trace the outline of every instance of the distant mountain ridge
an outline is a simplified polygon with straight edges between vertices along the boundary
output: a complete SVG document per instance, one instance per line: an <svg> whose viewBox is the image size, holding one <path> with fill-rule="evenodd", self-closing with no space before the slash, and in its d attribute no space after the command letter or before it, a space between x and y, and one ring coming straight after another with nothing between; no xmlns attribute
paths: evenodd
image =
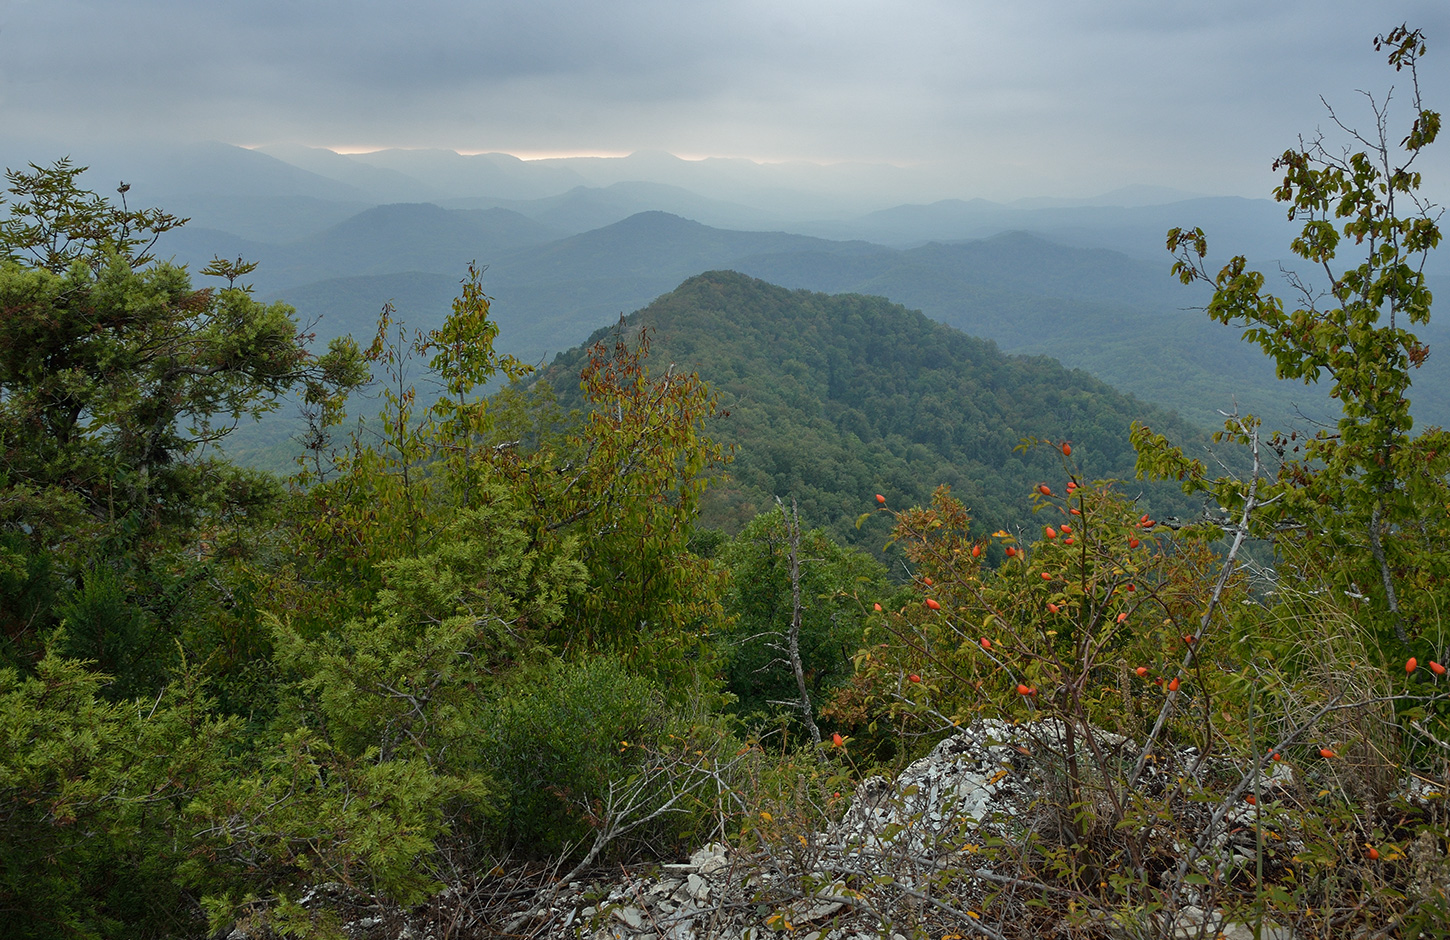
<svg viewBox="0 0 1450 940"><path fill-rule="evenodd" d="M662 212L641 213L604 228L555 240L492 251L510 241L537 241L546 231L507 210L442 210L432 205L380 209L278 252L269 269L289 287L261 280L261 289L297 305L305 320L321 319L318 335L370 336L381 304L392 299L401 316L425 328L441 323L468 260L488 265L485 280L501 330L500 347L536 363L627 311L637 310L700 270L733 269L791 288L885 296L967 332L994 340L1007 352L1050 355L1097 375L1115 387L1177 410L1199 426L1215 426L1221 410L1248 409L1280 427L1304 414L1321 421L1331 414L1324 390L1276 380L1269 360L1193 308L1207 302L1206 292L1182 286L1160 265L1104 249L1073 248L1024 233L900 250L860 241L842 242L786 233L721 230ZM1433 394L1438 382L1450 390L1450 363L1430 362L1416 406L1422 420L1446 421L1450 397ZM389 220L410 237L391 239L398 248L369 249L365 237L374 224Z"/></svg>
<svg viewBox="0 0 1450 940"><path fill-rule="evenodd" d="M297 300L304 321L318 323L318 335L371 335L378 308L393 299L404 316L426 326L440 321L467 262L483 264L506 347L534 362L576 341L599 324L642 306L699 270L731 268L792 287L883 295L1016 352L1049 354L1206 425L1234 406L1263 414L1275 426L1333 416L1323 389L1277 382L1266 359L1194 310L1206 295L1178 286L1168 274L1163 232L1172 225L1202 225L1214 259L1241 250L1271 274L1291 230L1282 208L1266 200L1207 198L1160 204L1181 193L1134 189L1084 200L1030 200L1011 205L955 199L804 219L789 200L770 201L772 188L792 179L818 194L871 168L838 166L811 184L799 167L768 167L741 160L686 161L664 153L527 162L506 154L394 151L365 155L275 149L269 152L208 144L115 154L86 180L101 190L116 173L133 183L132 200L195 216L189 226L164 238L159 250L198 270L217 255L261 262L251 281L266 297ZM1416 417L1424 423L1450 424L1450 362L1434 354L1416 377ZM677 183L705 179L740 182L732 200L715 199ZM1422 336L1433 343L1449 335L1436 321ZM476 195L489 178L508 197ZM383 193L408 198L368 205Z"/></svg>

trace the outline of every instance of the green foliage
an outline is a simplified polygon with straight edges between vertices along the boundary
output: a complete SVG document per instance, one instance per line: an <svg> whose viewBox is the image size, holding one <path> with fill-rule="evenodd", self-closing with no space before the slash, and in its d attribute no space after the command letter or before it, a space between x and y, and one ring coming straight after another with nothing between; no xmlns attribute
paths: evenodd
<svg viewBox="0 0 1450 940"><path fill-rule="evenodd" d="M490 452L515 486L516 498L534 510L535 538L542 546L573 538L590 573L590 585L572 599L569 614L555 638L558 647L580 653L605 651L625 656L632 667L660 677L685 678L700 651L702 634L720 617L721 575L689 549L704 490L728 458L728 450L705 432L718 406L698 374L670 368L661 376L648 368L649 333L641 330L634 346L623 323L610 344L602 339L591 347L578 381L586 408L582 427L566 435L557 449L549 445L527 454L512 446Z"/></svg>
<svg viewBox="0 0 1450 940"><path fill-rule="evenodd" d="M563 616L563 599L583 582L583 568L564 552L544 557L530 545L525 517L502 500L459 512L451 526L436 534L434 551L381 563L382 588L372 602L372 615L348 621L322 636L307 635L285 620L278 623L276 636L278 663L298 676L306 714L296 717L304 724L310 714L337 747L356 758L375 751L381 759L416 758L443 773L469 774L474 771L487 694L497 674L521 658L537 656L539 639Z"/></svg>
<svg viewBox="0 0 1450 940"><path fill-rule="evenodd" d="M740 714L785 712L798 714L798 689L785 653L785 636L792 619L792 590L788 568L788 538L783 509L760 514L720 551L719 560L731 573L724 605L730 624L721 637L728 689L735 696ZM860 647L867 606L861 598L879 598L886 593L887 573L882 565L863 552L838 546L821 528L801 533L799 552L801 560L800 594L803 608L799 648L811 701L821 703L851 676L851 658Z"/></svg>
<svg viewBox="0 0 1450 940"><path fill-rule="evenodd" d="M155 236L182 222L155 210L132 211L77 187L78 169L64 160L51 168L10 174L11 193L19 197L0 235L0 493L0 528L9 544L25 543L25 595L33 608L24 622L6 626L12 663L38 660L45 635L66 615L80 618L70 634L71 651L117 673L117 693L160 685L169 641L185 634L181 615L204 606L198 586L226 582L199 563L192 541L209 542L217 530L236 530L251 513L274 503L281 490L206 454L240 420L273 410L283 394L301 384L312 399L338 401L358 379L354 351L341 343L320 358L308 352L287 305L259 303L242 289L194 289L185 269L151 262L147 252ZM107 628L94 608L106 589L129 610ZM52 580L47 587L34 582L42 572ZM54 596L63 609L37 601ZM145 643L127 649L122 636Z"/></svg>
<svg viewBox="0 0 1450 940"><path fill-rule="evenodd" d="M501 371L510 381L520 379L533 370L511 356L500 356L493 351L499 327L489 318L491 299L483 293L480 270L471 264L459 296L453 303L452 312L441 328L431 331L419 348L420 353L434 353L428 368L443 384L442 393L430 409L430 415L437 424L437 434L445 449L446 459L453 467L454 483L466 492L476 485L475 466L472 453L477 441L490 430L486 401L475 392Z"/></svg>
<svg viewBox="0 0 1450 940"><path fill-rule="evenodd" d="M4 634L0 647L0 662L13 663L21 659L21 651L30 649L37 645L37 635L50 625L50 609L54 602L55 587L49 552L30 546L22 532L0 530L0 634Z"/></svg>
<svg viewBox="0 0 1450 940"><path fill-rule="evenodd" d="M221 923L251 899L281 900L328 880L411 904L436 884L424 862L449 825L448 811L486 796L479 779L445 774L418 757L380 759L375 748L358 759L340 752L306 729L292 730L273 740L243 733L239 719L220 716L192 670L181 671L172 685L153 698L112 702L101 695L106 678L79 662L51 656L39 661L31 677L0 670L0 903L7 912L10 937L50 937L59 929L81 937L149 937L199 934L204 907Z"/></svg>
<svg viewBox="0 0 1450 940"><path fill-rule="evenodd" d="M1051 458L1039 452L1016 452L1022 438L1068 439L1107 476L1128 477L1135 458L1127 435L1131 421L1147 416L1189 439L1196 433L1188 426L1047 359L1002 356L995 347L878 298L790 291L726 271L697 276L628 319L632 327L654 331L654 359L694 367L720 398L720 415L710 424L711 435L735 447L729 478L704 495L701 520L734 533L773 504L776 497L796 499L802 516L820 522L838 543L877 551L886 534L881 526L857 529L851 525L874 493L886 494L892 506L927 502L935 485L948 484L989 528L1025 523L1017 494L1056 470ZM586 356L579 350L562 353L545 373L553 382L565 407L577 406L562 377L578 369ZM1167 514L1186 513L1191 505L1168 485L1149 488Z"/></svg>
<svg viewBox="0 0 1450 940"><path fill-rule="evenodd" d="M484 502L481 470L487 455L480 447L490 425L487 403L472 392L500 372L515 378L524 370L510 357L497 355L492 345L498 329L489 318L490 300L482 291L479 271L471 266L452 315L442 327L425 335L395 321L395 309L388 303L380 313L375 337L363 355L364 361L383 368L382 405L375 421L361 423L342 452L333 451L329 429L341 416L321 409L296 481L307 490L297 498L302 510L299 569L331 583L329 597L294 598L297 608L327 609L341 595L350 597L345 610L359 612L379 586L380 565L428 551L427 529L445 523L451 511ZM445 391L430 407L421 409L413 372L415 360L432 352L427 378Z"/></svg>
<svg viewBox="0 0 1450 940"><path fill-rule="evenodd" d="M1139 739L1148 733L1166 684L1177 679L1185 697L1208 696L1205 684L1219 684L1218 671L1203 666L1233 652L1203 617L1225 600L1213 594L1214 557L1203 529L1166 530L1108 484L1078 485L1034 490L1034 511L1047 516L1029 543L1001 530L989 537L974 535L967 509L943 487L929 507L898 512L882 509L894 522L894 533L916 570L916 600L897 611L884 611L873 618L857 667L877 706L862 734L878 734L906 719L928 734L975 718L1006 713L1056 716L1081 736L1094 727L1109 728ZM1213 736L1209 729L1183 723L1170 728L1183 737ZM995 570L983 564L994 544L1008 556Z"/></svg>
<svg viewBox="0 0 1450 940"><path fill-rule="evenodd" d="M119 208L94 192L81 189L75 181L88 168L75 166L67 156L46 167L30 164L30 172L7 169L8 193L19 199L8 202L8 217L0 222L0 257L61 274L78 262L98 271L114 256L123 259L129 267L139 268L153 261L150 252L160 235L189 221L154 208L131 211L124 200L130 186L122 182L116 192L122 197Z"/></svg>
<svg viewBox="0 0 1450 940"><path fill-rule="evenodd" d="M94 659L100 669L115 678L118 697L128 697L145 689L167 651L155 649L148 636L148 619L144 611L130 602L123 584L115 573L103 567L85 572L80 589L69 592L53 611L65 629L55 637L54 649L57 654L74 659Z"/></svg>
<svg viewBox="0 0 1450 940"><path fill-rule="evenodd" d="M173 935L195 929L197 911L187 903L186 888L207 885L216 872L199 859L185 815L191 797L224 775L226 742L235 723L210 716L194 684L183 681L154 700L109 702L99 694L106 679L77 662L51 656L39 661L32 676L23 678L13 670L0 671L0 904L7 912L7 930L16 937L49 937L61 930L85 937Z"/></svg>
<svg viewBox="0 0 1450 940"><path fill-rule="evenodd" d="M480 780L440 774L421 758L378 759L375 753L356 760L340 753L313 734L300 728L262 749L236 773L214 780L186 806L186 820L205 854L181 869L179 878L204 880L203 904L214 927L224 925L255 901L269 902L279 926L307 937L326 925L296 908L295 899L309 887L330 882L407 904L418 903L439 886L429 864L438 840L450 829L449 809L483 800L488 793Z"/></svg>
<svg viewBox="0 0 1450 940"><path fill-rule="evenodd" d="M652 748L663 746L670 724L662 690L650 680L631 674L619 660L605 656L572 663L554 661L524 669L511 679L508 690L485 708L481 726L490 729L482 744L484 764L498 785L497 836L504 844L540 857L579 852L610 785L625 781Z"/></svg>
<svg viewBox="0 0 1450 940"><path fill-rule="evenodd" d="M361 612L378 586L383 563L422 554L458 511L493 499L512 503L529 520L530 548L551 564L580 562L588 572L588 584L573 586L563 616L542 639L553 648L584 654L604 650L626 654L637 668L686 677L701 634L719 613L720 577L688 549L700 495L724 453L702 430L714 404L697 376L672 371L655 377L645 365L648 342L598 344L580 378L591 407L581 424L566 425L548 387L506 389L495 404L472 400L467 392L498 371L517 379L518 363L488 354L494 330L474 271L450 323L426 337L393 330L392 310L385 309L377 338L366 355L389 370L378 446L355 434L351 450L336 459L336 471L307 492L300 568L317 572L329 585L331 598L347 597L346 609ZM411 357L434 351L432 376L452 391L418 418L417 390L408 373ZM295 595L297 607L337 613L332 603Z"/></svg>
<svg viewBox="0 0 1450 940"><path fill-rule="evenodd" d="M1416 63L1425 50L1422 34L1401 27L1376 40L1376 48L1389 48L1390 65L1409 72L1415 118L1397 146L1389 129L1388 100L1369 98L1375 123L1364 135L1335 120L1363 150L1342 152L1319 138L1283 154L1274 165L1285 174L1274 195L1303 226L1292 250L1323 273L1322 286L1290 275L1300 305L1290 313L1282 299L1264 290L1265 279L1238 256L1214 275L1202 266L1207 243L1201 230L1172 229L1167 246L1178 257L1173 269L1185 283L1205 280L1216 288L1207 313L1219 322L1246 326L1243 336L1275 361L1279 376L1314 383L1326 378L1343 411L1335 427L1307 436L1277 434L1267 442L1281 460L1276 476L1259 497L1272 505L1256 515L1256 533L1304 546L1291 555L1327 572L1336 589L1369 599L1363 613L1406 651L1435 652L1415 642L1417 635L1438 620L1450 572L1443 547L1450 532L1443 509L1450 501L1450 436L1437 427L1413 434L1409 400L1412 371L1424 363L1428 350L1409 328L1428 323L1431 301L1423 266L1440 240L1437 212L1417 195L1422 176L1413 167L1421 151L1436 139L1440 115L1422 106ZM1179 476L1187 490L1210 490L1231 513L1243 504L1246 486L1230 478L1211 479L1202 464L1181 461L1146 429L1138 430L1142 473ZM1333 266L1339 252L1346 246L1360 255L1358 263L1342 271ZM1230 438L1252 446L1248 432L1231 428Z"/></svg>

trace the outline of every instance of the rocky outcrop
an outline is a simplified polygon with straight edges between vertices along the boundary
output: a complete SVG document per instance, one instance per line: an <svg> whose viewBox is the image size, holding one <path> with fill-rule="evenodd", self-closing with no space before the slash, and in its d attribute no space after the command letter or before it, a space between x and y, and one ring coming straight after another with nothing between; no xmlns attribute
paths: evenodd
<svg viewBox="0 0 1450 940"><path fill-rule="evenodd" d="M1304 794L1288 762L1268 765L1254 790L1257 799L1229 798L1223 785L1242 778L1241 768L1201 758L1193 749L1157 753L1135 784L1135 793L1154 800L1155 811L1132 823L1133 865L1114 872L1077 872L1077 879L1129 877L1146 901L1136 909L1077 909L1082 895L1054 885L1068 883L1059 866L1070 862L1075 838L1123 838L1097 774L1105 768L1122 778L1139 758L1135 741L1097 730L1089 748L1079 740L1080 786L1087 797L1066 817L1066 729L1053 719L1028 722L978 720L891 779L874 777L862 782L844 816L821 831L792 833L742 849L710 843L679 863L603 871L541 890L449 889L429 909L412 912L370 910L344 919L347 935L362 940L499 935L500 924L512 924L511 937L605 940L760 940L776 936L823 940L959 935L992 938L1035 936L1063 926L1066 912L1076 909L1074 928L1079 934L1126 938L1251 937L1255 931L1224 916L1206 885L1226 885L1261 868L1266 876L1303 847L1290 827L1294 813L1274 811L1279 800L1301 806ZM1294 934L1287 928L1264 922L1259 937L1287 940ZM1436 791L1405 798L1440 799ZM494 899L481 915L478 898Z"/></svg>
<svg viewBox="0 0 1450 940"><path fill-rule="evenodd" d="M568 885L531 918L536 937L586 937L592 940L748 940L786 934L811 940L842 940L917 935L1021 936L1020 924L986 923L979 912L986 894L996 895L995 911L1006 909L1028 919L1041 890L1018 891L1017 870L993 871L987 859L1013 859L1066 826L1051 807L1066 805L1051 792L1062 787L1064 728L1051 719L1027 723L981 720L943 742L892 780L877 776L863 781L845 815L825 831L798 836L799 843L737 851L708 845L685 862L604 885ZM1099 932L1124 936L1233 936L1241 926L1186 902L1168 922L1158 913L1131 921L1100 919ZM1242 847L1232 839L1244 829L1237 809L1224 819L1220 841L1205 856L1204 866L1232 864ZM1204 772L1191 753L1153 762L1144 776L1144 786L1161 790L1168 778L1186 771ZM1095 733L1096 754L1127 765L1138 755L1134 741L1101 731ZM1265 787L1290 782L1287 766ZM1288 937L1271 926L1263 936L1283 940Z"/></svg>

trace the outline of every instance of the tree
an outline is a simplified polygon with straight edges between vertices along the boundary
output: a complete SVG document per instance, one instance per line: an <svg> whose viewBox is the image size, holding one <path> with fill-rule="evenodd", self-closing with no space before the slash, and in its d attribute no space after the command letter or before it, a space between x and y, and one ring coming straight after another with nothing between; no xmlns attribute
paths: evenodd
<svg viewBox="0 0 1450 940"><path fill-rule="evenodd" d="M731 624L722 637L728 688L736 696L741 713L766 712L782 708L800 718L801 727L811 732L816 713L804 714L808 702L819 706L851 676L851 659L860 645L866 613L858 594L886 595L886 568L867 554L835 544L823 529L801 531L794 505L788 510L783 505L757 516L720 554L731 576L724 604Z"/></svg>
<svg viewBox="0 0 1450 940"><path fill-rule="evenodd" d="M1371 130L1361 133L1330 110L1331 120L1352 142L1342 151L1319 135L1286 151L1273 166L1285 174L1274 195L1303 226L1291 249L1324 279L1290 271L1285 276L1298 304L1290 313L1284 300L1264 289L1265 278L1238 256L1215 274L1205 268L1206 239L1201 229L1172 229L1167 245L1177 258L1172 270L1186 283L1205 281L1216 289L1206 312L1219 323L1244 325L1244 337L1274 359L1279 376L1314 383L1326 378L1343 410L1337 424L1301 439L1297 431L1273 436L1269 443L1281 459L1276 482L1261 494L1260 532L1325 573L1340 591L1371 601L1379 623L1404 647L1411 646L1419 624L1444 600L1439 586L1447 582L1444 505L1450 504L1450 436L1437 427L1415 434L1410 409L1410 377L1430 352L1410 329L1428 323L1432 298L1424 271L1430 252L1440 243L1439 209L1418 194L1422 177L1413 164L1438 135L1441 117L1422 103L1416 63L1426 50L1423 33L1401 26L1374 40L1397 72L1408 73L1414 119L1398 145L1389 129L1391 93L1380 99L1366 93L1372 116ZM1180 477L1187 489L1210 490L1231 513L1243 505L1247 485L1231 478L1210 479L1205 467L1164 449L1147 429L1137 428L1141 472ZM1336 269L1335 258L1347 246L1361 254L1353 268ZM1247 443L1256 423L1231 424L1229 436ZM1403 588L1416 584L1412 599Z"/></svg>
<svg viewBox="0 0 1450 940"><path fill-rule="evenodd" d="M285 394L301 386L309 400L340 401L363 377L355 344L336 340L321 357L312 353L287 304L262 304L242 288L194 288L185 268L151 260L153 238L185 221L155 210L119 208L75 183L82 170L63 160L51 167L6 173L15 202L0 229L0 428L0 519L5 568L31 570L31 556L50 557L53 577L79 584L86 571L108 567L126 584L128 597L164 621L169 588L150 577L177 565L151 565L155 558L177 555L185 538L198 536L228 513L246 513L279 497L279 487L208 453L241 420L274 410ZM44 611L22 624L6 624L10 639L33 655ZM74 651L104 661L98 650Z"/></svg>
<svg viewBox="0 0 1450 940"><path fill-rule="evenodd" d="M116 189L122 200L119 207L93 192L79 188L75 180L89 168L76 166L66 156L49 167L29 164L31 172L7 169L8 192L19 199L9 204L9 216L0 223L0 256L61 274L78 261L97 271L116 255L136 269L153 262L150 252L160 235L189 221L153 208L132 211L125 202L129 186L123 182Z"/></svg>
<svg viewBox="0 0 1450 940"><path fill-rule="evenodd" d="M727 449L704 433L706 422L717 412L716 400L698 374L670 368L661 375L648 369L649 334L642 329L632 345L623 320L612 344L602 339L591 347L579 381L588 410L578 431L567 436L562 447L523 454L512 448L488 451L486 459L513 481L515 496L535 512L536 542L566 549L573 542L590 573L589 585L575 597L557 639L558 646L580 652L612 651L624 654L629 664L657 677L682 666L697 649L700 636L720 615L721 577L689 549L701 497L712 476L728 459Z"/></svg>

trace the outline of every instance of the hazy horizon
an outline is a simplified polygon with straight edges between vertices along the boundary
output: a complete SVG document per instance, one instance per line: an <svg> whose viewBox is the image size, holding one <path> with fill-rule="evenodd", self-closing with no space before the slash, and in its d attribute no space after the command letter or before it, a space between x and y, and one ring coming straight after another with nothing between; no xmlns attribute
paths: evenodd
<svg viewBox="0 0 1450 940"><path fill-rule="evenodd" d="M1382 96L1398 81L1390 131L1408 125L1404 82L1371 47L1371 39L1404 21L1425 31L1430 45L1420 82L1433 109L1450 75L1450 9L1440 0L1409 0L1372 6L1345 0L1267 4L1236 0L1193 6L1118 0L1089 7L1063 0L1013 4L802 0L788 5L707 0L686 5L634 0L598 7L548 0L527 3L425 0L407 10L326 0L304 6L254 0L224 5L147 0L104 6L81 0L7 0L0 26L0 111L11 153L25 147L77 150L214 141L256 148L313 147L355 154L397 149L516 154L535 161L664 152L690 159L748 160L766 167L872 168L862 187L897 171L900 191L917 199L1089 198L1139 183L1213 195L1268 196L1274 156L1331 123L1321 96L1356 126L1371 118L1358 89ZM1446 157L1428 151L1419 165L1434 196L1445 192Z"/></svg>

